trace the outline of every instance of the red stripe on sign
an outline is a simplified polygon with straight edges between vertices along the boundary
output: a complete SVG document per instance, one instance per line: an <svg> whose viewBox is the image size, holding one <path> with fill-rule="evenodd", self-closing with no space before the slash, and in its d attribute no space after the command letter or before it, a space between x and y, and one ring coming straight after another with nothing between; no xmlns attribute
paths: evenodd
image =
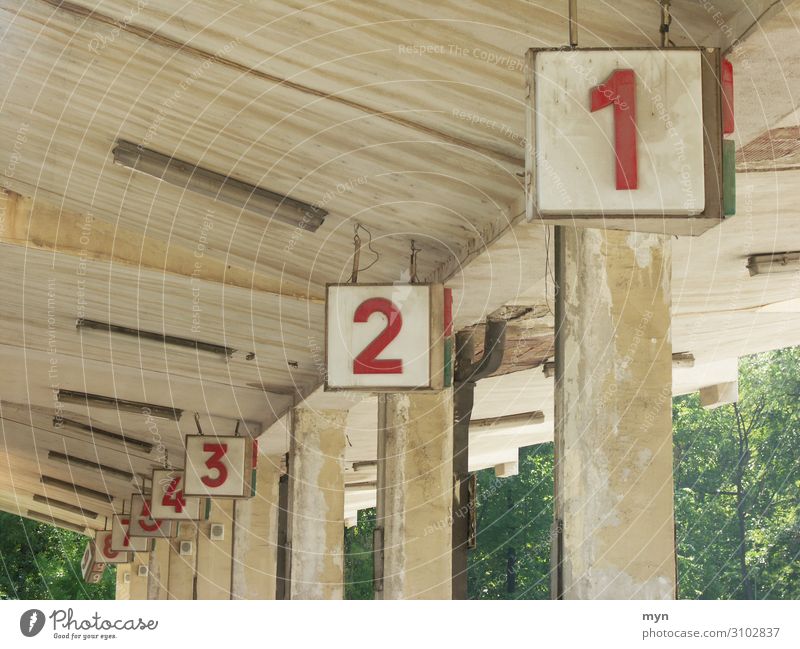
<svg viewBox="0 0 800 649"><path fill-rule="evenodd" d="M729 134L733 133L735 129L734 110L734 76L732 63L727 58L722 60L721 80L722 84L722 101L723 123L723 134Z"/></svg>
<svg viewBox="0 0 800 649"><path fill-rule="evenodd" d="M444 288L444 334L446 338L452 336L453 322L452 315L452 289L448 288Z"/></svg>
<svg viewBox="0 0 800 649"><path fill-rule="evenodd" d="M253 438L252 443L252 468L255 469L257 468L258 456L258 440Z"/></svg>

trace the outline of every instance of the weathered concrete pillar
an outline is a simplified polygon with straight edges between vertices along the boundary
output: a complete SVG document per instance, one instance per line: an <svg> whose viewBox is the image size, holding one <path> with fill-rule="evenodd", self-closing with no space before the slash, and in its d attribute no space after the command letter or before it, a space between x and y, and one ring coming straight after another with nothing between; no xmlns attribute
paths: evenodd
<svg viewBox="0 0 800 649"><path fill-rule="evenodd" d="M148 576L147 599L154 600L163 600L168 599L168 585L170 550L170 540L157 538L152 541L153 545L150 553L148 565Z"/></svg>
<svg viewBox="0 0 800 649"><path fill-rule="evenodd" d="M676 586L675 569L672 461L670 305L671 256L669 238L658 235L560 227L556 235L557 282L560 288L557 306L555 437L556 523L563 525L563 533L554 540L562 560L554 572L554 595L572 599L674 598Z"/></svg>
<svg viewBox="0 0 800 649"><path fill-rule="evenodd" d="M116 567L116 577L115 600L130 600L130 582L131 564L118 564Z"/></svg>
<svg viewBox="0 0 800 649"><path fill-rule="evenodd" d="M133 560L130 565L129 600L144 600L148 599L149 566L149 552L134 553Z"/></svg>
<svg viewBox="0 0 800 649"><path fill-rule="evenodd" d="M196 587L196 600L208 600L231 599L232 556L233 500L217 498L211 501L210 514L208 520L200 522L197 540Z"/></svg>
<svg viewBox="0 0 800 649"><path fill-rule="evenodd" d="M234 506L233 559L233 574L231 599L276 599L277 547L277 534L279 486L281 471L281 457L260 455L258 459L256 493L253 498L237 501Z"/></svg>
<svg viewBox="0 0 800 649"><path fill-rule="evenodd" d="M403 393L380 395L379 400L379 511L377 525L383 530L382 599L450 599L452 594L452 564L453 436L453 399L452 388L436 393Z"/></svg>
<svg viewBox="0 0 800 649"><path fill-rule="evenodd" d="M197 559L197 548L198 526L193 522L179 522L176 538L170 540L168 571L168 600L192 600L195 596L195 570Z"/></svg>
<svg viewBox="0 0 800 649"><path fill-rule="evenodd" d="M293 412L288 472L289 477L288 496L289 518L287 524L289 552L289 599L343 599L344 533L344 462L346 411L296 408Z"/></svg>

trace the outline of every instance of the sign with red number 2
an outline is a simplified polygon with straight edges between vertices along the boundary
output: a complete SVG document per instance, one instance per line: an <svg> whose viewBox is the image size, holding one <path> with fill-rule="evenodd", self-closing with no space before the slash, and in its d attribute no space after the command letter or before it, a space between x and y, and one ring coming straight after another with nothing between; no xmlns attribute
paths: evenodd
<svg viewBox="0 0 800 649"><path fill-rule="evenodd" d="M384 391L442 389L444 380L445 294L443 286L435 284L407 284L373 285L342 284L327 286L326 311L326 390L355 390Z"/></svg>

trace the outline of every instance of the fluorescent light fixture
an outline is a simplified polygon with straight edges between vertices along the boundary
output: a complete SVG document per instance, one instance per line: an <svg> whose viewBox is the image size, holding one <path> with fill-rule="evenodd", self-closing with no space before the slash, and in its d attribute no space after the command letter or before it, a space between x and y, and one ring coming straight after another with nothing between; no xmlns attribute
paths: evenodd
<svg viewBox="0 0 800 649"><path fill-rule="evenodd" d="M115 442L121 443L127 446L134 446L149 454L152 450L154 445L151 443L129 437L99 428L93 425L80 422L56 416L52 419L54 428L66 428L89 433L93 439L100 438Z"/></svg>
<svg viewBox="0 0 800 649"><path fill-rule="evenodd" d="M60 489L74 493L77 496L84 496L107 502L112 502L114 497L106 493L102 492L86 487L74 484L70 482L49 476L41 475L40 482L44 485Z"/></svg>
<svg viewBox="0 0 800 649"><path fill-rule="evenodd" d="M148 331L87 319L79 319L76 323L76 328L83 328L99 330L134 337L138 339L150 340L164 344L169 344L217 354L230 358L237 350L221 345L186 338Z"/></svg>
<svg viewBox="0 0 800 649"><path fill-rule="evenodd" d="M66 502L50 498L37 494L33 496L33 501L45 505L51 508L60 509L71 513L80 515L89 518L97 518L98 513Z"/></svg>
<svg viewBox="0 0 800 649"><path fill-rule="evenodd" d="M28 510L26 516L33 519L59 527L78 532L82 534L86 534L86 527L61 519L49 516L32 510Z"/></svg>
<svg viewBox="0 0 800 649"><path fill-rule="evenodd" d="M260 214L272 219L313 232L319 228L328 212L323 209L197 166L124 140L118 140L113 150L114 162L160 179L170 184L236 207Z"/></svg>
<svg viewBox="0 0 800 649"><path fill-rule="evenodd" d="M73 403L88 406L95 406L142 414L149 414L155 417L178 420L182 417L182 410L164 406L140 402L119 399L111 397L71 390L59 389L58 394L58 401L65 403Z"/></svg>
<svg viewBox="0 0 800 649"><path fill-rule="evenodd" d="M55 451L48 451L48 459L66 463L71 466L75 466L88 469L101 471L102 473L113 475L132 482L134 478L134 474L120 469L99 463L94 461L65 454Z"/></svg>
<svg viewBox="0 0 800 649"><path fill-rule="evenodd" d="M800 251L789 251L791 252L772 253L751 255L748 259L747 266L751 276L781 273L793 273L800 270Z"/></svg>

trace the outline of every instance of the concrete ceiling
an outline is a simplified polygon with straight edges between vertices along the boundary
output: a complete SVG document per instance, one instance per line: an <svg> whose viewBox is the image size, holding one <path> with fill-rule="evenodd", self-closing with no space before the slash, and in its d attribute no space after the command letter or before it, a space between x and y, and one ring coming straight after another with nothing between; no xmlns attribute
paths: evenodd
<svg viewBox="0 0 800 649"><path fill-rule="evenodd" d="M390 282L405 277L411 238L421 246L420 275L447 282L455 289L456 326L472 326L503 305L535 306L539 334L552 328L546 229L522 223L524 155L524 52L530 47L560 46L566 39L565 2L333 2L310 7L304 2L177 2L10 0L0 8L0 121L3 217L0 221L1 308L0 353L5 371L0 378L3 444L0 448L0 509L41 511L90 528L104 523L32 501L37 494L75 503L76 494L40 483L42 473L112 495L117 501L85 505L103 517L131 492L131 483L49 459L49 451L75 453L138 475L161 460L148 455L128 457L112 444L89 444L86 434L53 427L54 389L70 389L183 409L181 421L158 420L157 431L172 460L181 463L182 435L195 430L194 411L205 428L227 433L242 419L269 453L286 451L285 410L301 398L330 407L350 407L348 463L375 459L375 402L321 394L324 285L350 276L354 222L368 227L381 259L359 279ZM795 278L749 278L744 266L748 253L800 248L799 171L739 175L738 215L699 238L676 240L673 281L675 322L673 349L695 354L696 369L676 373L676 393L717 382L731 370L719 361L800 341L791 318L773 307L799 297ZM765 89L764 70L792 57L772 51L770 25L784 38L797 4L716 0L712 11L702 2L675 0L671 39L677 44L729 45L746 35L732 55L737 66L737 136L752 139L798 109L793 75L786 73ZM322 206L331 214L313 234L189 193L113 163L111 151L117 139L129 140L221 173ZM474 432L471 456L474 469L515 459L518 448L552 436L552 381L535 368L485 380L478 386L476 418L543 410L545 424ZM581 46L652 46L658 38L659 4L650 0L581 3ZM81 317L235 348L231 358L75 326ZM63 404L65 416L145 440L156 434L141 414ZM361 486L348 490L348 511L370 504L372 489ZM373 481L369 468L347 468L348 483ZM771 99L763 110L752 109L764 95Z"/></svg>

